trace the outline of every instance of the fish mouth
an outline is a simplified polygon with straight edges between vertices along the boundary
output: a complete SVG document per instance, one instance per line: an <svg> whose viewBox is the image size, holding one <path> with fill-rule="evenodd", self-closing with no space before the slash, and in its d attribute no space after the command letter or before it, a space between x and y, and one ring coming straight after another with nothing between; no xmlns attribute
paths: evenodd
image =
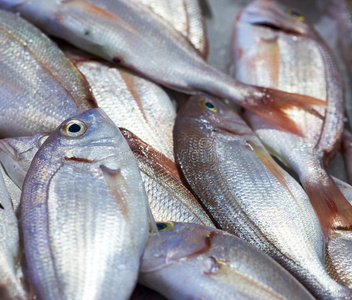
<svg viewBox="0 0 352 300"><path fill-rule="evenodd" d="M252 25L257 27L266 28L276 32L282 32L288 34L295 35L299 35L300 33L300 32L293 29L282 27L278 26L277 24L264 21L260 21L262 22L255 22L249 23Z"/></svg>

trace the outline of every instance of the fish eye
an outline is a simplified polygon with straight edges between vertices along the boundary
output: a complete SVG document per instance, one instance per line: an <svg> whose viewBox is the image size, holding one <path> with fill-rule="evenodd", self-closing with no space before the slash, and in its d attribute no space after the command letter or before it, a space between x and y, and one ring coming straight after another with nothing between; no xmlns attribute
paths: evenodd
<svg viewBox="0 0 352 300"><path fill-rule="evenodd" d="M156 224L159 232L172 231L175 227L174 223L170 222L157 222Z"/></svg>
<svg viewBox="0 0 352 300"><path fill-rule="evenodd" d="M303 22L305 21L305 17L304 16L300 11L296 9L289 8L284 11L298 21Z"/></svg>
<svg viewBox="0 0 352 300"><path fill-rule="evenodd" d="M77 137L81 136L86 132L87 128L87 126L82 121L78 120L71 120L62 126L61 130L60 130L62 134L68 137Z"/></svg>
<svg viewBox="0 0 352 300"><path fill-rule="evenodd" d="M198 102L200 106L205 108L214 112L218 112L218 110L214 103L211 102L211 101L203 99L200 99Z"/></svg>

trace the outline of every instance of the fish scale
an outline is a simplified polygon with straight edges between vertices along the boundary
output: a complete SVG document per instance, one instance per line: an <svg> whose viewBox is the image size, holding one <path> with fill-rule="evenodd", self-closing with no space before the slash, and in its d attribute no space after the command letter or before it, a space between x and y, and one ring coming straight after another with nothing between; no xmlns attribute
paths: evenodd
<svg viewBox="0 0 352 300"><path fill-rule="evenodd" d="M82 111L95 107L94 99L92 97L87 84L80 73L55 45L52 41L32 25L18 16L4 11L0 11L0 91L0 108L1 112L0 125L0 135L5 136L22 136L42 131L53 130L65 119Z"/></svg>
<svg viewBox="0 0 352 300"><path fill-rule="evenodd" d="M175 106L171 101L169 97L163 89L157 85L143 78L133 74L122 68L118 68L96 61L90 61L86 62L76 62L78 68L84 75L92 87L92 91L96 99L99 106L105 111L118 127L126 128L142 139L147 143L170 159L174 161L172 132L174 121L176 117L176 111Z"/></svg>
<svg viewBox="0 0 352 300"><path fill-rule="evenodd" d="M289 271L318 298L325 299L350 299L351 292L334 281L327 273L324 263L324 239L317 218L306 194L298 183L275 163L260 141L241 118L230 108L217 99L205 95L191 98L181 109L177 117L174 131L176 158L189 184L220 228L238 236L254 245L272 257ZM215 111L204 106L204 101L214 107Z"/></svg>
<svg viewBox="0 0 352 300"><path fill-rule="evenodd" d="M21 201L21 219L24 243L30 276L37 296L42 299L128 299L136 283L139 264L148 237L148 210L147 199L137 165L125 140L116 126L101 109L93 109L66 121L48 137L35 156L25 179ZM77 135L69 131L72 122L81 129Z"/></svg>
<svg viewBox="0 0 352 300"><path fill-rule="evenodd" d="M149 287L154 288L169 299L225 299L314 299L297 280L273 260L253 246L238 238L222 231L194 224L178 223L158 223L166 228L161 229L158 235L151 234L144 254L139 278L139 282Z"/></svg>

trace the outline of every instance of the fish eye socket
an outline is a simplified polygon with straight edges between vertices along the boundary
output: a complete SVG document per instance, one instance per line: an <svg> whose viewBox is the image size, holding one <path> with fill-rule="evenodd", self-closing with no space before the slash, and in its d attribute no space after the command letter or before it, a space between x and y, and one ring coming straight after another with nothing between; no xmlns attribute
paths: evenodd
<svg viewBox="0 0 352 300"><path fill-rule="evenodd" d="M86 124L79 120L72 120L62 126L61 131L62 134L68 137L77 137L81 136L85 133L87 129Z"/></svg>
<svg viewBox="0 0 352 300"><path fill-rule="evenodd" d="M200 99L198 102L200 106L205 108L214 112L218 112L218 110L216 106L211 101L203 99Z"/></svg>
<svg viewBox="0 0 352 300"><path fill-rule="evenodd" d="M174 223L170 222L157 222L156 224L159 232L173 231L171 230L173 230L175 226Z"/></svg>
<svg viewBox="0 0 352 300"><path fill-rule="evenodd" d="M298 21L303 22L305 21L305 17L304 16L300 11L296 9L289 8L284 11Z"/></svg>

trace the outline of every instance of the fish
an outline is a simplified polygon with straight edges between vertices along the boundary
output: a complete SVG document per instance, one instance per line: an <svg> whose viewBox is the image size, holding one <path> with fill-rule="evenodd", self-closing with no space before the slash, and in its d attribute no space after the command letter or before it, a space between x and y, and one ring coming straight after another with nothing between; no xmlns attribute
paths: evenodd
<svg viewBox="0 0 352 300"><path fill-rule="evenodd" d="M149 228L147 199L136 162L128 145L115 125L100 108L90 110L64 121L45 141L38 151L33 160L24 182L21 200L21 220L25 250L30 277L37 295L41 299L129 299L136 284L141 256L147 241Z"/></svg>
<svg viewBox="0 0 352 300"><path fill-rule="evenodd" d="M166 26L159 16L143 5L124 0L113 1L109 0L100 0L93 3L81 0L62 1L46 0L27 1L23 0L0 0L0 8L16 12L49 34L63 39L83 50L94 54L112 63L126 67L166 87L187 93L205 92L231 101L252 110L288 131L302 135L294 121L285 114L286 109L296 107L315 115L319 113L311 106L318 105L325 105L324 101L303 95L293 94L271 89L246 85L233 79L229 76L206 63L193 47L184 41L184 36L170 26ZM135 51L142 48L144 51Z"/></svg>
<svg viewBox="0 0 352 300"><path fill-rule="evenodd" d="M50 134L50 133L45 132L43 133L39 133L29 136L19 137L0 139L0 161L7 173L11 179L21 191L27 173L30 167L32 161L35 155L41 146Z"/></svg>
<svg viewBox="0 0 352 300"><path fill-rule="evenodd" d="M201 56L206 60L209 52L204 21L202 14L202 10L198 0L147 0L131 0L136 3L141 3L146 6L168 23L185 37L195 48L200 56Z"/></svg>
<svg viewBox="0 0 352 300"><path fill-rule="evenodd" d="M291 275L271 258L243 240L223 231L194 224L167 222L156 223L159 229L159 234L150 234L142 262L139 277L139 282L146 286L156 290L169 299L255 299L314 299L304 287Z"/></svg>
<svg viewBox="0 0 352 300"><path fill-rule="evenodd" d="M351 298L352 292L335 282L328 274L325 268L323 255L325 247L325 241L318 220L306 194L298 182L278 166L255 134L233 109L216 98L202 95L190 98L188 103L180 109L175 123L174 136L176 159L192 190L206 208L219 228L229 232L252 244L269 255L295 276L314 296L320 299L346 299Z"/></svg>
<svg viewBox="0 0 352 300"><path fill-rule="evenodd" d="M8 192L2 175L0 173L0 298L6 300L16 299L17 300L27 300L27 294L21 282L21 278L23 277L22 269L19 264L20 258L20 254L18 221L16 217L14 209L12 205L12 201Z"/></svg>
<svg viewBox="0 0 352 300"><path fill-rule="evenodd" d="M29 135L37 132L52 131L64 120L83 111L96 107L95 101L91 94L87 83L81 74L50 39L34 26L19 16L5 11L0 11L0 133L0 137L9 137Z"/></svg>
<svg viewBox="0 0 352 300"><path fill-rule="evenodd" d="M255 84L270 88L309 95L325 101L329 105L325 108L316 108L321 114L321 118L292 109L287 112L294 121L298 124L305 135L301 137L286 132L267 122L262 118L247 111L245 118L269 151L287 166L297 173L304 188L309 197L319 219L324 236L328 239L332 231L341 229L346 230L352 230L352 207L345 198L324 168L337 152L343 128L344 111L343 104L343 85L341 76L333 57L321 38L308 23L304 22L305 18L300 12L294 9L287 9L272 1L255 1L246 7L238 17L234 27L233 44L235 77L239 80L251 84Z"/></svg>
<svg viewBox="0 0 352 300"><path fill-rule="evenodd" d="M145 189L147 194L150 207L155 220L160 221L169 221L193 223L203 225L210 227L215 227L210 218L196 199L191 193L183 184L177 169L175 162L169 159L144 142L131 132L125 129L120 128L122 134L129 145L138 163Z"/></svg>
<svg viewBox="0 0 352 300"><path fill-rule="evenodd" d="M350 250L352 247L352 234L350 231L336 230L332 234L326 248L326 255L328 270L331 276L337 281L351 289L352 289L352 254ZM352 186L336 178L333 178L337 185L348 201L352 204Z"/></svg>
<svg viewBox="0 0 352 300"><path fill-rule="evenodd" d="M170 159L174 161L173 141L172 132L176 116L176 107L166 92L156 84L130 72L122 68L117 68L105 63L97 61L79 61L75 64L88 81L92 89L93 94L99 107L103 109L118 127L122 127L129 130L149 144L158 151Z"/></svg>

